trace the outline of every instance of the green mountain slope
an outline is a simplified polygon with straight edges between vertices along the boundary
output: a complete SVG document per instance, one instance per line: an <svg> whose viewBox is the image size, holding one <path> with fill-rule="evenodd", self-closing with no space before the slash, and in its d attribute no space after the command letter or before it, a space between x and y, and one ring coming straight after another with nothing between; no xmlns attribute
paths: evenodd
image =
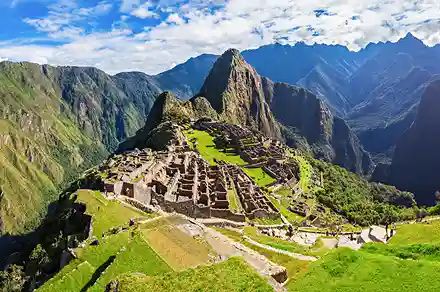
<svg viewBox="0 0 440 292"><path fill-rule="evenodd" d="M1 62L0 67L0 228L1 233L10 232L15 233L24 230L26 226L32 227L32 222L38 219L48 203L55 198L58 190L65 183L73 180L78 173L100 161L117 147L120 141L133 134L143 123L159 90L154 84L144 80L136 87L132 86L130 78L110 76L95 68L61 67L42 66L29 63L21 63Z"/></svg>

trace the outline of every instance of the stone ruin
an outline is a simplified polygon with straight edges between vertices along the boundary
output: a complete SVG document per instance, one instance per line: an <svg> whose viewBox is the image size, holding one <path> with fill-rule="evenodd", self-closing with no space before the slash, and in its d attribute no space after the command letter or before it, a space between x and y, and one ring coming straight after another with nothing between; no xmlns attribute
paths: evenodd
<svg viewBox="0 0 440 292"><path fill-rule="evenodd" d="M277 183L292 185L296 183L299 177L299 168L296 162L289 158L281 142L273 139L267 138L244 127L237 125L214 122L208 122L197 122L192 126L196 129L207 131L214 135L226 135L229 139L229 144L226 148L233 148L242 159L249 164L247 167L261 167L272 177L277 181Z"/></svg>
<svg viewBox="0 0 440 292"><path fill-rule="evenodd" d="M222 163L215 165L210 165L197 152L189 151L184 148L171 147L169 151L159 152L154 152L147 150L136 150L111 158L107 165L102 166L100 170L108 175L103 176L104 190L108 196L120 196L128 198L130 203L137 206L139 205L136 201L144 205L153 206L158 206L166 212L177 212L195 218L209 218L213 217L226 219L243 223L247 217L251 219L258 218L279 218L280 214L272 203L265 196L240 167ZM239 210L231 210L231 196L237 196L236 201L240 202Z"/></svg>

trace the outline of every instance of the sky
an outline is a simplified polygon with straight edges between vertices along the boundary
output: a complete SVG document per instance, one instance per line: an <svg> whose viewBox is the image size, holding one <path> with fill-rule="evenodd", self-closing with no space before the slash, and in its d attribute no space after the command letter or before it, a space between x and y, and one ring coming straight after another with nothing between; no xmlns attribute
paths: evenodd
<svg viewBox="0 0 440 292"><path fill-rule="evenodd" d="M294 44L300 41L308 43L342 44L355 52L371 42L395 41L410 32L430 46L440 43L440 0L147 0L0 0L0 60L27 61L41 64L91 66L97 67L111 74L123 71L140 71L150 74L156 74L203 53L220 54L229 48L250 49L271 43Z"/></svg>

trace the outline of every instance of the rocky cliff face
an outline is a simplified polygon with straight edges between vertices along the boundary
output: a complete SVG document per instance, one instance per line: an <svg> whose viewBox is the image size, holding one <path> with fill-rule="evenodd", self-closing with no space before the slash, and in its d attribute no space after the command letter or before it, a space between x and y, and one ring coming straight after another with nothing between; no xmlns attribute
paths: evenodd
<svg viewBox="0 0 440 292"><path fill-rule="evenodd" d="M437 149L440 144L440 120L437 115L440 111L440 80L431 82L422 96L417 115L413 124L405 133L397 144L389 172L388 182L404 190L408 190L415 193L417 202L424 204L433 204L435 201L435 192L440 189L440 174L438 170L438 166L440 162L440 151Z"/></svg>
<svg viewBox="0 0 440 292"><path fill-rule="evenodd" d="M38 219L38 213L43 211L48 202L56 198L59 187L73 180L82 170L98 163L117 147L119 143L142 126L159 90L156 85L148 80L148 76L143 73L144 80L129 74L124 76L110 76L95 68L61 67L44 66L28 63L1 62L0 68L0 186L2 193L0 208L0 216L2 223L2 232L21 232L26 224Z"/></svg>

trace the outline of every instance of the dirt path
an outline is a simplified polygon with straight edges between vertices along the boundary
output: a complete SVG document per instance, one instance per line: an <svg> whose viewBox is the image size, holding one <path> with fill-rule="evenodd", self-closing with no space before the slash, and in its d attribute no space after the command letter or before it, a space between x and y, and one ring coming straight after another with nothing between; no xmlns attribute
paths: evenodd
<svg viewBox="0 0 440 292"><path fill-rule="evenodd" d="M221 257L225 259L234 256L240 256L253 268L259 273L268 279L270 283L276 291L286 291L282 285L273 278L277 278L281 282L287 281L287 272L285 268L270 261L265 257L250 249L243 245L232 240L220 233L210 228L205 227L204 230L205 231L204 238Z"/></svg>
<svg viewBox="0 0 440 292"><path fill-rule="evenodd" d="M308 256L300 254L277 249L270 246L259 243L253 240L247 236L243 236L248 242L259 247L281 254L287 255L291 257L295 258L299 260L308 261L315 261L318 259L317 258L312 256Z"/></svg>

